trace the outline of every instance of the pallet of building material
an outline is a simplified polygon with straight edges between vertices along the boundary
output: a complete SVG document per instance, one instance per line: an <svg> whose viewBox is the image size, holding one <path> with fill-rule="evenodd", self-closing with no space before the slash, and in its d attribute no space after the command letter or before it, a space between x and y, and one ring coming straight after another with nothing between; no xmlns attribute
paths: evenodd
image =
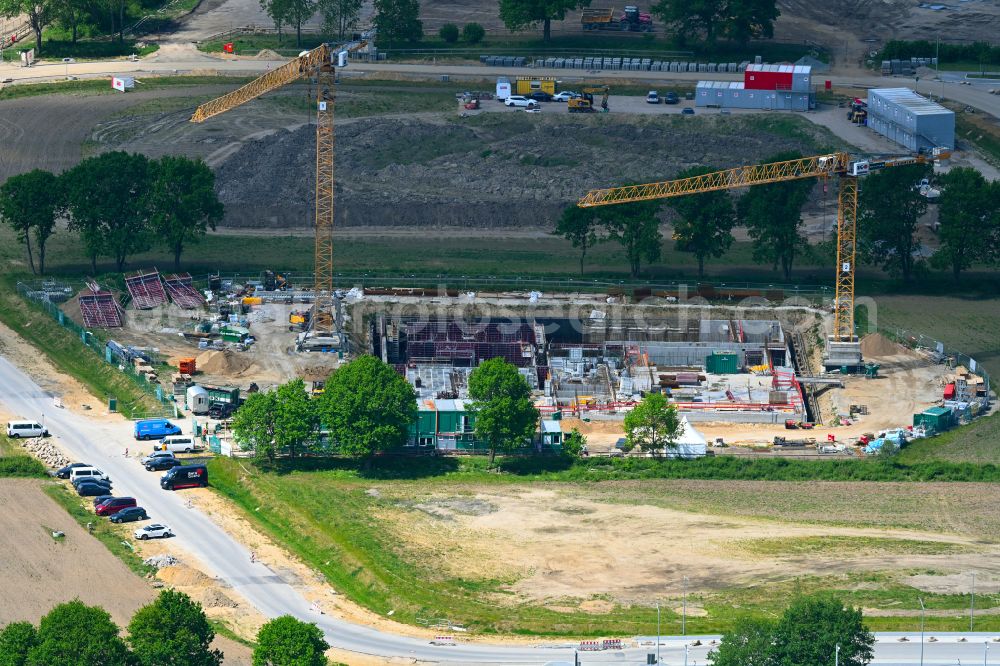
<svg viewBox="0 0 1000 666"><path fill-rule="evenodd" d="M132 299L133 304L136 309L151 309L168 302L168 298L157 270L153 268L152 272L144 273L140 271L125 278L126 287Z"/></svg>

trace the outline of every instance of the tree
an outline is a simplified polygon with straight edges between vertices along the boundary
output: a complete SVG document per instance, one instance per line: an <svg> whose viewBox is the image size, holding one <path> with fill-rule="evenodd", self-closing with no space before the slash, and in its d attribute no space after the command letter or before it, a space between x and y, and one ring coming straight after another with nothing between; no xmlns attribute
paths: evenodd
<svg viewBox="0 0 1000 666"><path fill-rule="evenodd" d="M418 42L423 36L423 28L422 23L419 19L419 0L374 0L375 17L374 22L379 39L385 39L389 45L398 42Z"/></svg>
<svg viewBox="0 0 1000 666"><path fill-rule="evenodd" d="M301 28L303 23L307 22L316 14L317 8L317 0L272 0L279 4L281 14L288 23L294 25L296 29L296 46L301 48L302 44L301 35Z"/></svg>
<svg viewBox="0 0 1000 666"><path fill-rule="evenodd" d="M479 24L474 22L466 24L463 28L462 33L463 40L470 44L477 44L482 41L485 35L485 29Z"/></svg>
<svg viewBox="0 0 1000 666"><path fill-rule="evenodd" d="M37 645L38 639L36 628L29 622L13 622L4 627L0 632L0 666L27 666L29 653Z"/></svg>
<svg viewBox="0 0 1000 666"><path fill-rule="evenodd" d="M860 192L858 222L861 252L866 259L880 265L892 275L901 275L906 283L911 280L916 262L915 255L921 246L915 235L918 221L927 209L927 201L915 187L922 178L929 176L932 168L928 165L917 164L890 168L866 177Z"/></svg>
<svg viewBox="0 0 1000 666"><path fill-rule="evenodd" d="M629 263L631 277L638 277L642 261L652 262L660 259L662 248L662 236L659 230L659 219L658 215L661 205L659 201L644 201L603 207L597 214L607 233L607 239L616 241L622 245Z"/></svg>
<svg viewBox="0 0 1000 666"><path fill-rule="evenodd" d="M771 621L749 617L741 617L735 621L731 630L724 634L717 649L712 650L707 657L713 666L777 666L774 655L774 637L775 625Z"/></svg>
<svg viewBox="0 0 1000 666"><path fill-rule="evenodd" d="M522 445L534 435L539 419L539 413L531 399L531 388L515 366L500 358L494 358L483 362L470 374L468 382L469 395L472 400L470 411L475 415L475 434L478 439L488 442L490 449L490 465L494 463L497 449L515 448Z"/></svg>
<svg viewBox="0 0 1000 666"><path fill-rule="evenodd" d="M575 428L563 438L562 445L562 454L567 457L580 458L587 446L587 438L577 429Z"/></svg>
<svg viewBox="0 0 1000 666"><path fill-rule="evenodd" d="M62 194L58 177L49 172L37 169L30 172L10 177L0 188L0 219L10 225L17 233L19 240L26 244L29 265L32 272L36 272L31 240L33 235L38 253L38 273L45 274L45 252L46 242L55 229L56 221L62 214Z"/></svg>
<svg viewBox="0 0 1000 666"><path fill-rule="evenodd" d="M739 199L737 206L738 216L742 224L746 226L753 243L753 257L755 261L772 264L774 271L780 266L786 281L790 280L793 263L799 251L807 248L807 241L800 231L802 222L801 211L814 185L813 180L794 180L752 187ZM766 159L765 163L786 161L800 158L802 154L793 151L778 154Z"/></svg>
<svg viewBox="0 0 1000 666"><path fill-rule="evenodd" d="M873 657L874 636L864 624L861 610L857 608L846 608L839 599L826 595L797 598L786 610L776 626L774 634L774 653L776 666L826 666L834 660L836 646L840 645L839 664L845 666L863 666L869 663Z"/></svg>
<svg viewBox="0 0 1000 666"><path fill-rule="evenodd" d="M257 635L257 645L254 650L252 660L253 666L326 666L327 662L324 652L330 647L326 641L321 630L314 624L300 621L288 614L272 620L263 625Z"/></svg>
<svg viewBox="0 0 1000 666"><path fill-rule="evenodd" d="M287 3L283 0L260 0L260 7L272 20L275 24L275 28L278 34L278 41L280 45L282 41L282 27L286 22L285 12L287 11Z"/></svg>
<svg viewBox="0 0 1000 666"><path fill-rule="evenodd" d="M565 209L557 224L554 234L561 236L572 243L573 247L580 249L580 273L584 274L584 263L588 249L607 239L598 234L599 223L596 209L590 208L581 208L572 204Z"/></svg>
<svg viewBox="0 0 1000 666"><path fill-rule="evenodd" d="M297 378L286 383L279 387L276 394L275 442L279 449L288 449L291 457L295 457L297 448L313 437L317 430L318 420L315 406L307 393L303 380Z"/></svg>
<svg viewBox="0 0 1000 666"><path fill-rule="evenodd" d="M51 9L54 20L64 28L70 30L72 43L75 45L78 39L79 28L87 21L88 15L88 8L87 4L78 0L52 0Z"/></svg>
<svg viewBox="0 0 1000 666"><path fill-rule="evenodd" d="M412 425L417 415L416 395L410 384L389 365L372 356L362 356L336 370L328 379L319 402L319 413L322 422L343 454L363 459L365 468L369 468L375 455L379 452L405 445Z"/></svg>
<svg viewBox="0 0 1000 666"><path fill-rule="evenodd" d="M54 16L52 0L0 0L0 14L5 18L11 18L21 15L27 16L30 25L35 37L35 47L37 55L42 52L42 32L45 27L50 24Z"/></svg>
<svg viewBox="0 0 1000 666"><path fill-rule="evenodd" d="M323 18L323 30L329 34L336 34L341 41L346 38L347 34L357 26L363 0L318 0L318 8Z"/></svg>
<svg viewBox="0 0 1000 666"><path fill-rule="evenodd" d="M79 600L75 600L55 606L41 619L38 632L38 643L30 650L28 663L34 666L128 666L130 661L128 649L119 635L119 629L105 610L96 606L88 606Z"/></svg>
<svg viewBox="0 0 1000 666"><path fill-rule="evenodd" d="M140 609L134 614L128 627L128 641L139 666L219 666L223 657L221 651L210 649L215 634L200 604L194 601L186 594L173 590L162 590L156 600Z"/></svg>
<svg viewBox="0 0 1000 666"><path fill-rule="evenodd" d="M249 395L246 400L233 415L232 428L237 441L242 445L252 449L257 460L267 460L273 463L276 456L275 436L277 412L277 398L275 392L258 392Z"/></svg>
<svg viewBox="0 0 1000 666"><path fill-rule="evenodd" d="M174 255L174 270L180 270L180 258L186 244L197 243L206 235L208 228L214 230L223 217L224 208L215 192L214 186L215 178L210 168L200 159L193 160L186 157L167 155L152 163L150 205L150 218L152 230Z"/></svg>
<svg viewBox="0 0 1000 666"><path fill-rule="evenodd" d="M951 268L956 282L960 277L961 272L977 262L991 262L1000 257L1000 185L987 181L979 171L969 167L956 167L942 177L943 190L939 204L940 239L941 247L932 257L932 263L938 266Z"/></svg>
<svg viewBox="0 0 1000 666"><path fill-rule="evenodd" d="M144 155L121 152L110 152L86 159L60 176L66 195L66 201L72 227L80 232L86 251L92 262L92 269L96 273L96 257L109 252L115 261L117 270L121 272L129 255L150 249L149 216L149 204L151 185L150 162Z"/></svg>
<svg viewBox="0 0 1000 666"><path fill-rule="evenodd" d="M439 32L439 37L444 41L451 44L457 42L459 38L459 29L455 24L447 23L440 27Z"/></svg>
<svg viewBox="0 0 1000 666"><path fill-rule="evenodd" d="M745 45L751 38L769 38L773 36L773 26L780 13L774 0L658 0L649 10L673 30L682 44L688 35L701 34L708 45L713 45L719 37L728 38Z"/></svg>
<svg viewBox="0 0 1000 666"><path fill-rule="evenodd" d="M644 452L658 455L667 449L676 447L678 438L683 434L683 424L675 406L669 403L664 395L659 393L651 393L624 418L627 444L630 449L637 447Z"/></svg>
<svg viewBox="0 0 1000 666"><path fill-rule="evenodd" d="M590 6L592 0L500 0L499 7L499 16L508 30L515 31L522 30L542 22L544 42L549 42L551 38L551 20L564 20L566 12Z"/></svg>
<svg viewBox="0 0 1000 666"><path fill-rule="evenodd" d="M704 276L704 266L706 258L723 256L733 242L731 231L735 223L735 217L731 197L724 191L714 191L677 197L670 200L669 205L679 214L679 219L675 225L674 236L678 250L694 254L698 261L699 278ZM677 179L690 178L716 171L710 167L693 167L677 174Z"/></svg>

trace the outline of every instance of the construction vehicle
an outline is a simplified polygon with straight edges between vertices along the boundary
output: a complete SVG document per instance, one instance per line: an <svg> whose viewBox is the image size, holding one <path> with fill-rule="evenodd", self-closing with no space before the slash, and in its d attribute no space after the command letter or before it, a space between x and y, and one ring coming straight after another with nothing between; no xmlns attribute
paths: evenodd
<svg viewBox="0 0 1000 666"><path fill-rule="evenodd" d="M279 291L287 289L289 286L285 277L270 270L266 270L262 273L261 278L262 286L265 291Z"/></svg>
<svg viewBox="0 0 1000 666"><path fill-rule="evenodd" d="M311 318L311 312L308 310L293 310L289 315L289 331L304 331L308 330L309 325Z"/></svg>
<svg viewBox="0 0 1000 666"><path fill-rule="evenodd" d="M334 332L336 321L334 310L333 275L333 241L335 184L334 176L334 88L337 67L347 66L348 54L367 47L370 35L366 32L359 39L336 48L325 43L270 71L234 91L199 106L189 120L200 123L302 78L308 78L316 84L316 142L314 280L315 297L309 331L301 334L298 349L330 349L329 339L341 337ZM322 339L322 344L315 348L308 344L312 335Z"/></svg>
<svg viewBox="0 0 1000 666"><path fill-rule="evenodd" d="M593 190L582 197L576 205L583 208L669 198L712 191L719 191L808 178L827 178L835 176L839 179L837 226L837 254L835 296L833 301L834 321L832 334L828 336L824 365L831 367L852 366L857 369L863 367L860 343L854 332L856 245L859 179L873 171L914 164L926 164L950 158L950 150L936 147L933 151L906 156L855 158L845 151L779 162L739 167L687 178L644 184Z"/></svg>
<svg viewBox="0 0 1000 666"><path fill-rule="evenodd" d="M854 124L862 125L866 125L867 119L867 102L859 98L855 98L851 101L850 108L847 114L847 119Z"/></svg>
<svg viewBox="0 0 1000 666"><path fill-rule="evenodd" d="M583 30L607 30L641 32L651 32L653 28L652 16L648 13L640 12L638 7L633 5L626 5L622 14L616 14L616 9L584 9L581 18Z"/></svg>
<svg viewBox="0 0 1000 666"><path fill-rule="evenodd" d="M474 97L468 101L463 104L463 108L466 110L480 110L480 103L479 98Z"/></svg>
<svg viewBox="0 0 1000 666"><path fill-rule="evenodd" d="M571 99L567 101L567 108L570 113L579 112L589 113L595 111L594 104L594 94L603 94L601 102L601 108L604 113L608 111L609 86L602 86L596 87L582 88L580 97Z"/></svg>

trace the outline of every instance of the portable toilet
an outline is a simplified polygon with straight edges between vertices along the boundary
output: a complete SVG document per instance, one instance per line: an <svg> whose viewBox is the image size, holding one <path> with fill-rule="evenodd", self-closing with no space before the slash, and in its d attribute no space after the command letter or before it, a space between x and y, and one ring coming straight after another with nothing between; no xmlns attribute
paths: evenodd
<svg viewBox="0 0 1000 666"><path fill-rule="evenodd" d="M208 412L210 405L209 398L209 394L207 390L200 386L195 385L188 388L186 392L186 405L188 410L195 414L204 414Z"/></svg>

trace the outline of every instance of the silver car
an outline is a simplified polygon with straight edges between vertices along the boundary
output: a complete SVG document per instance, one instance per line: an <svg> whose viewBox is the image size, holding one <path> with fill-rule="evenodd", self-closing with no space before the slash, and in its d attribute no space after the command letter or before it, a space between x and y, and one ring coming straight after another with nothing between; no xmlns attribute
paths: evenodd
<svg viewBox="0 0 1000 666"><path fill-rule="evenodd" d="M175 456L172 451L155 451L150 454L146 456L141 459L141 463L145 465L155 460L158 460L162 458L174 458Z"/></svg>

